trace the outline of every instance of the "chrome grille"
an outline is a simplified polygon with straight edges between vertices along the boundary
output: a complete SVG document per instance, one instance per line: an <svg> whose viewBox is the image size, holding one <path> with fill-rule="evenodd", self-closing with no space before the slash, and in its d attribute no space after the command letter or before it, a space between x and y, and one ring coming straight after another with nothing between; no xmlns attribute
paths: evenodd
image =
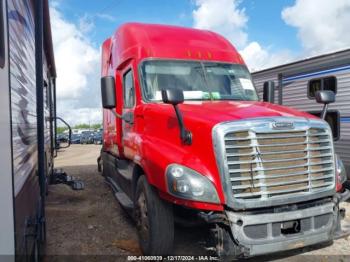
<svg viewBox="0 0 350 262"><path fill-rule="evenodd" d="M268 133L257 133L253 131L235 132L226 134L225 138L226 158L232 186L232 190L235 198L268 198L276 195L287 194L295 192L308 192L334 185L333 158L330 137L326 129L319 129L313 128L303 131Z"/></svg>
<svg viewBox="0 0 350 262"><path fill-rule="evenodd" d="M225 165L222 169L229 180L233 198L240 201L265 200L271 200L284 196L307 195L316 194L320 192L333 190L335 186L335 173L332 136L329 127L322 121L309 121L300 119L292 130L273 130L270 120L264 123L260 120L255 123L246 121L232 126L226 123L224 128L217 132L221 138L224 161L217 161Z"/></svg>

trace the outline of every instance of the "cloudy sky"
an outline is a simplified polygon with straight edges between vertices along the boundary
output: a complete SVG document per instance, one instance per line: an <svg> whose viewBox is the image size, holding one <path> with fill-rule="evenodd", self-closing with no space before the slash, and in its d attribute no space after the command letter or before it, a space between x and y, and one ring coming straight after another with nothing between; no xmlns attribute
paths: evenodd
<svg viewBox="0 0 350 262"><path fill-rule="evenodd" d="M250 0L100 0L50 0L51 10L51 20L58 77L57 81L58 103L59 116L63 117L72 125L82 123L101 123L101 117L99 84L100 72L100 45L107 38L112 35L117 27L126 22L139 22L169 24L206 29L218 32L230 40L241 53L249 68L253 71L285 63L299 59L343 49L350 47L350 35L348 29L350 22L350 0L286 0L272 1Z"/></svg>

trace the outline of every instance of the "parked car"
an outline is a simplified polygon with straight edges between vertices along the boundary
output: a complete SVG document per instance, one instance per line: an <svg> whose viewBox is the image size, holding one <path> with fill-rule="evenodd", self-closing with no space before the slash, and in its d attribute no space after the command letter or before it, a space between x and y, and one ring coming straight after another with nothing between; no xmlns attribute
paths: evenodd
<svg viewBox="0 0 350 262"><path fill-rule="evenodd" d="M92 144L94 142L93 137L94 137L94 133L91 131L84 131L84 133L83 131L81 135L81 139L80 143L83 144Z"/></svg>
<svg viewBox="0 0 350 262"><path fill-rule="evenodd" d="M80 144L81 142L81 135L77 134L72 134L71 139L71 144Z"/></svg>
<svg viewBox="0 0 350 262"><path fill-rule="evenodd" d="M57 141L60 143L67 143L69 138L67 134L66 134L60 133L62 134L57 134Z"/></svg>
<svg viewBox="0 0 350 262"><path fill-rule="evenodd" d="M93 139L93 143L97 145L100 144L102 144L103 141L102 136L102 132L98 132L94 134Z"/></svg>

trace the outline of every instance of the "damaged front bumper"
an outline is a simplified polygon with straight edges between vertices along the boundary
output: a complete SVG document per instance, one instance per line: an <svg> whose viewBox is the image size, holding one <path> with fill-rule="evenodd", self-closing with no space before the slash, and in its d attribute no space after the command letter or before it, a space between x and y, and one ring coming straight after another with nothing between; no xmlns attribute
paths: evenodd
<svg viewBox="0 0 350 262"><path fill-rule="evenodd" d="M253 213L226 211L226 215L229 221L232 240L238 249L240 254L236 252L235 256L239 255L247 257L289 250L331 241L337 238L344 237L350 234L350 228L342 229L341 220L345 215L345 210L339 209L339 203L350 196L350 192L347 191L341 194L338 194L330 201L308 207L299 209L296 205L288 211L275 209L275 212L259 213Z"/></svg>

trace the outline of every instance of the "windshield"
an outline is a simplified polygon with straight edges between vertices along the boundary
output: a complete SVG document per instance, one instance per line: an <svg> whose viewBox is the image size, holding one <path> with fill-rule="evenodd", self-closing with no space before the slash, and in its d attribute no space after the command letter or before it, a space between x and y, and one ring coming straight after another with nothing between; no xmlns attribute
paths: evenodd
<svg viewBox="0 0 350 262"><path fill-rule="evenodd" d="M185 100L241 100L256 101L258 98L249 73L246 67L238 64L229 64L209 62L185 61L147 61L142 64L143 94L146 101L162 101L161 90L177 88L183 91Z"/></svg>

